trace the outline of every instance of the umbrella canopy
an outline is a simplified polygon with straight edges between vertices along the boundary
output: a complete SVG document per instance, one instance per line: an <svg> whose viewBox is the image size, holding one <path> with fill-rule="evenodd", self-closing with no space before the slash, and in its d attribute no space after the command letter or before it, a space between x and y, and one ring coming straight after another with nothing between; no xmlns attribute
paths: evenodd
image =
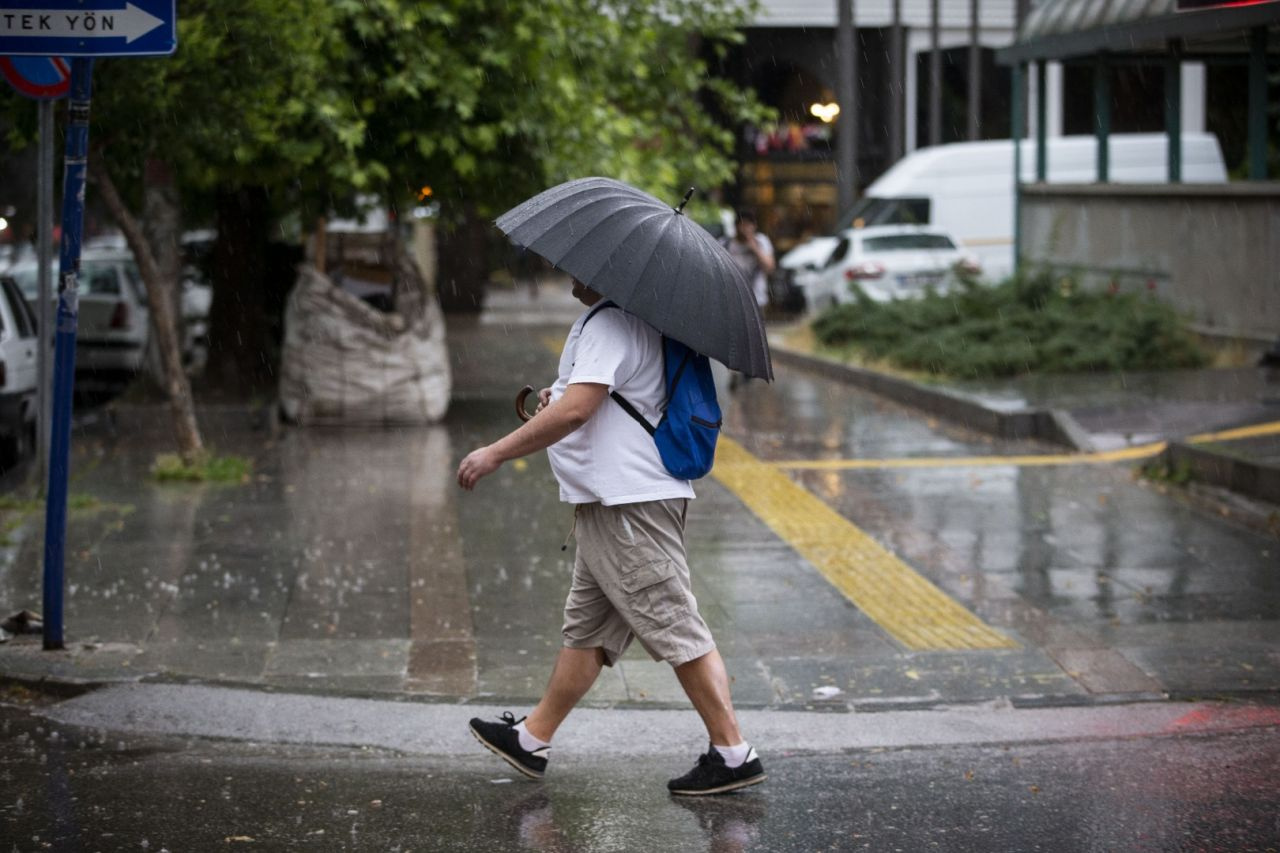
<svg viewBox="0 0 1280 853"><path fill-rule="evenodd" d="M773 375L763 322L749 283L725 249L706 230L683 215L681 210L622 182L610 178L594 177L572 180L542 192L498 217L495 224L517 244L527 248L673 339L750 376L772 379Z"/></svg>

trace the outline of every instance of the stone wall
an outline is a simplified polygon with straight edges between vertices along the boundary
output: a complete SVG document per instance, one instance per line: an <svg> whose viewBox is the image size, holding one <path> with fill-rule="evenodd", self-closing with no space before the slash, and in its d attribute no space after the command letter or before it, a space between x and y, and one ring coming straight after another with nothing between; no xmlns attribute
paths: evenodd
<svg viewBox="0 0 1280 853"><path fill-rule="evenodd" d="M1265 342L1280 338L1280 182L1236 183L1223 184L1145 185L1119 184L1071 185L1024 185L1021 212L1023 260L1031 268L1046 264L1055 270L1075 275L1083 286L1152 292L1186 314L1195 328L1207 334Z"/></svg>

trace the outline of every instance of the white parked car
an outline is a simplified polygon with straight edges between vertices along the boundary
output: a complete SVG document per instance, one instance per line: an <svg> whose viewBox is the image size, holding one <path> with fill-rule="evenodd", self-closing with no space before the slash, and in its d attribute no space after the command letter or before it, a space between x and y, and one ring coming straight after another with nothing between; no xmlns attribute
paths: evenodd
<svg viewBox="0 0 1280 853"><path fill-rule="evenodd" d="M85 248L81 254L76 360L77 389L90 392L118 390L151 364L154 354L149 353L150 317L146 290L135 262L128 250L113 248ZM212 292L192 271L184 270L180 300L182 347L185 362L203 362L204 344ZM37 264L29 260L15 265L9 271L34 311L38 295ZM51 325L56 309L56 296L49 310ZM56 292L57 263L54 259L53 286Z"/></svg>
<svg viewBox="0 0 1280 853"><path fill-rule="evenodd" d="M84 249L81 256L76 354L77 390L94 391L117 389L130 381L144 366L149 336L149 311L145 291L136 265L128 252L114 249ZM8 272L17 282L28 303L37 311L38 287L38 271L36 263L28 261L15 266ZM49 307L50 329L56 312L56 297ZM57 287L57 263L55 259L52 279L55 295Z"/></svg>
<svg viewBox="0 0 1280 853"><path fill-rule="evenodd" d="M961 275L978 276L982 270L974 256L962 250L951 235L941 229L899 225L848 229L841 234L824 265L798 283L805 289L807 306L812 310L820 310L833 304L846 304L856 301L854 286L858 287L871 299L878 302L922 297L929 291L945 292L959 282Z"/></svg>
<svg viewBox="0 0 1280 853"><path fill-rule="evenodd" d="M8 277L0 277L0 470L8 470L34 450L37 409L36 397L38 378L37 366L38 344L36 320L14 280Z"/></svg>

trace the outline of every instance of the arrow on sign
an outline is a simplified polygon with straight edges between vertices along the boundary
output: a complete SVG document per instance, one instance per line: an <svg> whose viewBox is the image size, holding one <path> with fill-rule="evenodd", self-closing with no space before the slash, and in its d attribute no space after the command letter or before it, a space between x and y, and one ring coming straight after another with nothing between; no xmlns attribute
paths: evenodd
<svg viewBox="0 0 1280 853"><path fill-rule="evenodd" d="M73 10L21 9L0 11L0 36L51 38L123 38L130 43L166 23L161 19L127 2L122 10Z"/></svg>

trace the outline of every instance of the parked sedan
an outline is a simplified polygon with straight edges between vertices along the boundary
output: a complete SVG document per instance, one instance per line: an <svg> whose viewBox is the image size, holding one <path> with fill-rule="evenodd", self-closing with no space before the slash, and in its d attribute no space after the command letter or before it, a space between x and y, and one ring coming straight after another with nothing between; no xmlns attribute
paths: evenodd
<svg viewBox="0 0 1280 853"><path fill-rule="evenodd" d="M811 311L856 301L855 287L859 288L871 299L878 302L921 297L930 290L944 292L958 283L960 275L978 276L981 270L976 259L959 248L955 239L946 231L928 227L895 225L849 229L841 233L825 264L800 280L806 291L806 299Z"/></svg>
<svg viewBox="0 0 1280 853"><path fill-rule="evenodd" d="M82 253L79 281L79 305L76 356L77 389L88 392L118 391L141 371L158 365L155 354L150 351L150 317L146 290L131 254L126 250L114 248L85 248ZM196 369L203 364L211 291L192 270L184 270L179 304L181 313L180 340L185 363ZM29 304L35 309L38 295L37 265L29 259L7 271L17 282ZM50 318L56 310L56 301L50 307ZM56 261L53 285L56 290Z"/></svg>
<svg viewBox="0 0 1280 853"><path fill-rule="evenodd" d="M33 451L35 442L37 381L37 335L34 317L12 278L0 277L0 471L8 471Z"/></svg>
<svg viewBox="0 0 1280 853"><path fill-rule="evenodd" d="M149 337L149 312L145 292L135 263L126 251L85 249L81 258L76 356L77 389L88 391L117 390L132 379L144 366ZM23 294L38 316L38 272L36 263L29 261L15 266L8 273L16 280ZM51 319L56 310L56 305L50 305L49 312ZM53 287L56 291L56 264Z"/></svg>

